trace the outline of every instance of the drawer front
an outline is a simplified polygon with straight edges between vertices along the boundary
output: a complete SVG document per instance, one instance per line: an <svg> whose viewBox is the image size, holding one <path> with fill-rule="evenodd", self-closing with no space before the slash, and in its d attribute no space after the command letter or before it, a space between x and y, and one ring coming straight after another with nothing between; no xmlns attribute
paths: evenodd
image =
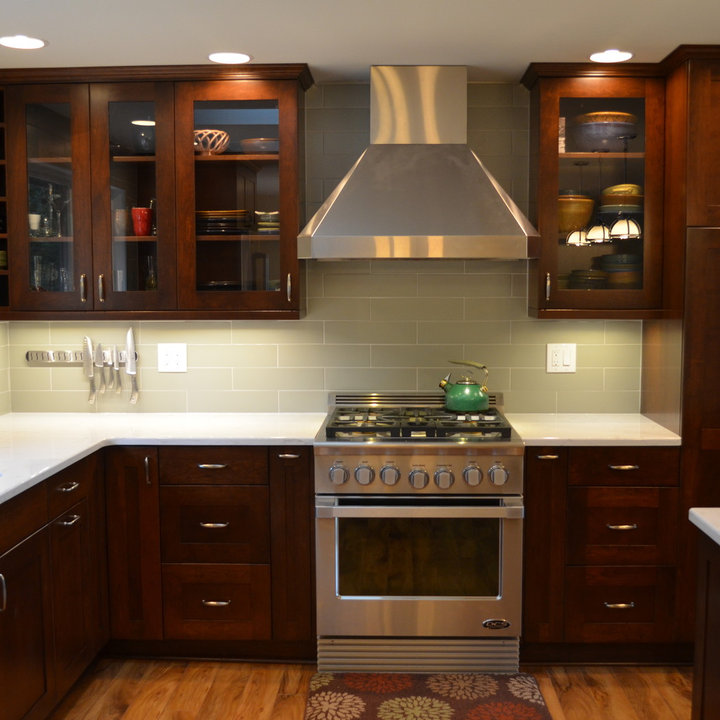
<svg viewBox="0 0 720 720"><path fill-rule="evenodd" d="M565 639L570 642L665 642L673 639L674 595L674 569L669 567L568 567L566 573L566 616Z"/></svg>
<svg viewBox="0 0 720 720"><path fill-rule="evenodd" d="M166 639L268 640L271 636L270 570L269 565L163 565L164 633Z"/></svg>
<svg viewBox="0 0 720 720"><path fill-rule="evenodd" d="M159 447L160 483L172 485L198 484L217 485L238 484L245 485L268 484L268 462L267 449L262 447L202 446L188 447Z"/></svg>
<svg viewBox="0 0 720 720"><path fill-rule="evenodd" d="M677 486L679 482L679 447L660 447L614 446L603 447L569 448L568 477L570 485L633 486Z"/></svg>
<svg viewBox="0 0 720 720"><path fill-rule="evenodd" d="M219 562L260 563L269 562L269 511L268 488L256 486L219 486L215 487L163 486L160 490L161 544L162 562Z"/></svg>
<svg viewBox="0 0 720 720"><path fill-rule="evenodd" d="M674 563L676 551L673 540L676 536L678 492L676 488L571 487L568 491L568 564L661 565Z"/></svg>
<svg viewBox="0 0 720 720"><path fill-rule="evenodd" d="M48 516L50 520L66 512L75 504L89 495L94 479L94 474L99 461L97 456L90 456L61 471L49 478L45 482L47 497Z"/></svg>

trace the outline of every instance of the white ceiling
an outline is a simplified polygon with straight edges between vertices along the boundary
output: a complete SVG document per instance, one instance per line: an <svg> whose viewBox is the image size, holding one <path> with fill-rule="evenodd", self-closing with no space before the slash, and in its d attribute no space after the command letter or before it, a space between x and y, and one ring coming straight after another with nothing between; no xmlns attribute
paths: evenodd
<svg viewBox="0 0 720 720"><path fill-rule="evenodd" d="M248 52L256 63L308 63L316 82L368 80L371 64L454 64L468 66L471 81L518 81L530 62L583 62L592 51L614 47L633 50L637 62L658 62L680 44L719 44L720 3L716 0L492 0L273 0L71 0L2 0L0 35L23 34L44 38L50 45L39 51L15 51L0 47L0 68L81 66L205 64L211 51L231 50Z"/></svg>

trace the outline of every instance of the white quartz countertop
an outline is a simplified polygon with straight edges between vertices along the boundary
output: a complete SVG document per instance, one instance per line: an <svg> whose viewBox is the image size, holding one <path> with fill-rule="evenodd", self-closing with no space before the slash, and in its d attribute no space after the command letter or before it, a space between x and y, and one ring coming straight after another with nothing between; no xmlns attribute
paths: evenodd
<svg viewBox="0 0 720 720"><path fill-rule="evenodd" d="M717 544L720 545L720 508L712 508L691 508L689 512L689 519L695 525Z"/></svg>
<svg viewBox="0 0 720 720"><path fill-rule="evenodd" d="M288 445L311 444L325 417L324 413L10 413L0 416L0 502L7 500L106 445ZM526 445L680 445L679 437L639 414L536 414L508 413L507 417Z"/></svg>
<svg viewBox="0 0 720 720"><path fill-rule="evenodd" d="M581 414L573 413L561 414L539 413L505 413L508 420L527 446L541 446L546 445L569 446L589 445L600 446L637 445L677 446L681 444L681 437L641 414Z"/></svg>

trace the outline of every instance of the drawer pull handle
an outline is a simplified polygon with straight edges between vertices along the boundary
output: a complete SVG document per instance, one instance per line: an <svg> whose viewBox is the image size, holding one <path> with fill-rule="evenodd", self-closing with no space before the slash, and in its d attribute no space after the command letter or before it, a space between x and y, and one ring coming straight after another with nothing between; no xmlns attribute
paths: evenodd
<svg viewBox="0 0 720 720"><path fill-rule="evenodd" d="M202 604L207 607L225 607L231 604L231 600L206 600L202 599Z"/></svg>
<svg viewBox="0 0 720 720"><path fill-rule="evenodd" d="M609 609L631 609L635 607L635 602L621 603L616 603L604 602L604 606Z"/></svg>
<svg viewBox="0 0 720 720"><path fill-rule="evenodd" d="M608 529L616 531L625 531L636 530L638 527L636 523L628 524L611 524L609 523L605 525Z"/></svg>
<svg viewBox="0 0 720 720"><path fill-rule="evenodd" d="M282 453L278 455L279 460L280 459L297 459L300 457L298 454L288 453Z"/></svg>
<svg viewBox="0 0 720 720"><path fill-rule="evenodd" d="M228 468L227 464L211 463L200 463L196 466L200 469L207 470L218 470Z"/></svg>
<svg viewBox="0 0 720 720"><path fill-rule="evenodd" d="M640 470L639 465L608 465L609 469L616 471L629 471Z"/></svg>
<svg viewBox="0 0 720 720"><path fill-rule="evenodd" d="M152 486L151 476L150 461L150 457L146 456L144 459L144 467L146 486Z"/></svg>
<svg viewBox="0 0 720 720"><path fill-rule="evenodd" d="M81 485L75 481L71 481L64 484L60 485L56 488L58 492L67 493L72 492L77 489Z"/></svg>
<svg viewBox="0 0 720 720"><path fill-rule="evenodd" d="M4 575L0 572L0 612L4 612L7 608L7 588L6 581Z"/></svg>
<svg viewBox="0 0 720 720"><path fill-rule="evenodd" d="M538 454L537 459L542 460L555 460L559 459L559 455L553 454L547 454L545 455L539 455Z"/></svg>
<svg viewBox="0 0 720 720"><path fill-rule="evenodd" d="M220 529L228 527L230 523L228 522L200 522L200 526L204 528L213 529Z"/></svg>
<svg viewBox="0 0 720 720"><path fill-rule="evenodd" d="M59 520L57 521L57 525L65 527L69 527L74 525L80 521L81 516L77 514L67 516L67 519Z"/></svg>

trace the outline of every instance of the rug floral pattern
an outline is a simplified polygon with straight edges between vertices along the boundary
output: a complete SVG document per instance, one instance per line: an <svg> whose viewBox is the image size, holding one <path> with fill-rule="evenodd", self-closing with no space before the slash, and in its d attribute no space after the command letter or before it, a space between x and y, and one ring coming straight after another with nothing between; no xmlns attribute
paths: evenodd
<svg viewBox="0 0 720 720"><path fill-rule="evenodd" d="M317 673L311 680L304 720L552 720L534 678L526 673L504 674L471 673L431 674L376 673Z"/></svg>

